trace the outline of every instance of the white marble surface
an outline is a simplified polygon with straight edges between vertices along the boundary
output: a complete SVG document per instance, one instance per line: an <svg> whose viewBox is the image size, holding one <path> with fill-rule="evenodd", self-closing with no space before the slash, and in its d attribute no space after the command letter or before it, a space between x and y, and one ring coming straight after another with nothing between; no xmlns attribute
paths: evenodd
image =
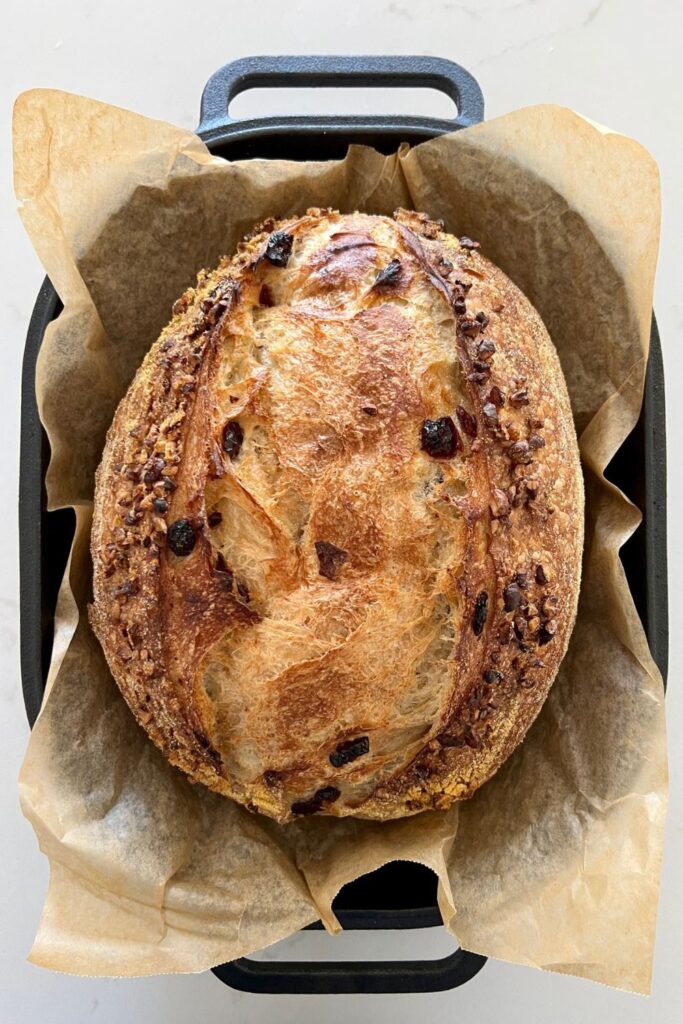
<svg viewBox="0 0 683 1024"><path fill-rule="evenodd" d="M474 1019L484 1022L580 1022L669 1024L683 1019L683 973L680 966L683 748L678 732L683 727L682 638L675 626L681 621L683 549L680 533L670 535L671 663L668 701L673 782L652 997L647 1000L576 980L494 962L459 991L424 996L260 997L233 993L209 975L120 981L80 979L43 972L25 962L39 914L48 871L29 827L19 814L15 781L28 733L21 697L18 658L18 573L16 539L20 367L26 326L43 273L14 212L9 151L11 103L20 90L46 85L78 92L190 127L196 125L200 92L207 76L228 59L262 52L423 53L453 58L466 65L480 79L490 117L527 104L550 101L567 105L646 144L661 166L664 200L662 245L655 303L663 341L669 404L670 522L676 524L683 493L675 462L683 432L683 404L676 399L683 385L683 303L680 290L683 230L683 169L680 114L682 8L671 0L478 0L393 0L387 3L364 0L259 0L258 4L224 2L197 6L176 1L8 0L3 21L2 95L2 281L0 371L5 393L0 408L2 445L1 503L5 518L0 553L0 695L2 722L0 809L2 852L0 859L0 1024L72 1024L93 1020L101 1022L280 1021L406 1020L428 1014L433 1020ZM443 955L449 944L434 931L430 935L349 935L334 946L338 956L407 956L418 941L425 954ZM328 937L308 934L288 941L288 954L331 956ZM390 106L414 112L445 111L444 101L398 95ZM289 111L319 109L328 94L286 96ZM268 112L273 100L264 96L241 99L241 111ZM377 109L377 97L354 98L358 109ZM333 108L342 110L346 100L337 96Z"/></svg>

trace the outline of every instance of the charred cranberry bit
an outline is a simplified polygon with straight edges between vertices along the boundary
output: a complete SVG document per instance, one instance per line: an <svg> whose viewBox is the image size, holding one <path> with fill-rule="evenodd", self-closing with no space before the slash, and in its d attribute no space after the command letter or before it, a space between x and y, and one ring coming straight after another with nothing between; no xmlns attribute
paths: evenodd
<svg viewBox="0 0 683 1024"><path fill-rule="evenodd" d="M540 435L536 434L532 434L529 438L528 442L529 446L532 450L536 450L545 447L546 442L544 438Z"/></svg>
<svg viewBox="0 0 683 1024"><path fill-rule="evenodd" d="M291 811L294 815L303 816L318 813L322 808L322 804L313 797L306 800L297 801L291 804Z"/></svg>
<svg viewBox="0 0 683 1024"><path fill-rule="evenodd" d="M376 406L371 405L367 405L362 407L362 412L371 417L378 416L378 410Z"/></svg>
<svg viewBox="0 0 683 1024"><path fill-rule="evenodd" d="M268 284L264 283L261 287L259 295L259 304L264 307L272 307L276 304L271 290Z"/></svg>
<svg viewBox="0 0 683 1024"><path fill-rule="evenodd" d="M463 315L466 311L466 304L464 298L457 296L453 298L452 307L456 315Z"/></svg>
<svg viewBox="0 0 683 1024"><path fill-rule="evenodd" d="M493 428L497 427L499 424L498 412L496 406L491 402L487 402L482 408L482 414L485 422L488 427Z"/></svg>
<svg viewBox="0 0 683 1024"><path fill-rule="evenodd" d="M174 480L170 477L164 476L162 479L163 485L165 490L171 492L175 490L177 485Z"/></svg>
<svg viewBox="0 0 683 1024"><path fill-rule="evenodd" d="M482 633L487 619L488 609L488 596L487 592L483 591L478 594L475 604L472 622L472 628L475 635L479 637Z"/></svg>
<svg viewBox="0 0 683 1024"><path fill-rule="evenodd" d="M425 420L422 425L421 434L421 448L429 455L434 458L452 458L458 450L463 450L462 441L451 417L442 417L435 420Z"/></svg>
<svg viewBox="0 0 683 1024"><path fill-rule="evenodd" d="M538 642L541 647L549 643L555 636L555 631L551 632L547 629L547 625L543 625L540 630L538 636Z"/></svg>
<svg viewBox="0 0 683 1024"><path fill-rule="evenodd" d="M526 388L523 388L512 394L510 396L509 400L511 405L518 407L530 404L529 403L528 393Z"/></svg>
<svg viewBox="0 0 683 1024"><path fill-rule="evenodd" d="M209 528L213 528L217 526L222 522L223 518L222 513L216 510L209 513L207 520Z"/></svg>
<svg viewBox="0 0 683 1024"><path fill-rule="evenodd" d="M263 774L263 780L265 785L269 788L274 788L279 784L280 778L280 773L274 770L266 770Z"/></svg>
<svg viewBox="0 0 683 1024"><path fill-rule="evenodd" d="M476 314L475 319L481 323L483 330L488 326L489 320L488 316L482 311L481 311Z"/></svg>
<svg viewBox="0 0 683 1024"><path fill-rule="evenodd" d="M339 573L348 556L347 552L326 541L316 541L315 548L319 563L319 574L324 577L331 580L335 579Z"/></svg>
<svg viewBox="0 0 683 1024"><path fill-rule="evenodd" d="M273 265L279 267L285 267L289 260L292 251L293 241L293 236L283 231L276 231L271 234L266 247L265 256L268 261Z"/></svg>
<svg viewBox="0 0 683 1024"><path fill-rule="evenodd" d="M489 401L499 408L504 406L505 402L505 396L501 389L496 385L494 385L489 392Z"/></svg>
<svg viewBox="0 0 683 1024"><path fill-rule="evenodd" d="M476 437L477 433L477 422L474 416L467 411L463 406L458 406L456 410L457 418L464 433L468 436L472 438Z"/></svg>
<svg viewBox="0 0 683 1024"><path fill-rule="evenodd" d="M160 457L154 457L143 474L143 482L147 484L154 484L161 476L162 472L166 465L165 460Z"/></svg>
<svg viewBox="0 0 683 1024"><path fill-rule="evenodd" d="M468 250L472 250L480 248L480 243L471 239L467 236L462 236L459 240L461 247Z"/></svg>
<svg viewBox="0 0 683 1024"><path fill-rule="evenodd" d="M134 596L139 592L139 585L137 581L132 579L127 580L118 588L114 592L116 596L123 596L127 597Z"/></svg>
<svg viewBox="0 0 683 1024"><path fill-rule="evenodd" d="M336 801L339 797L341 795L339 790L333 786L326 786L316 791L315 796L316 799L323 803L330 803Z"/></svg>
<svg viewBox="0 0 683 1024"><path fill-rule="evenodd" d="M394 258L381 270L377 274L373 287L380 291L394 287L398 284L401 276L401 263L399 259Z"/></svg>
<svg viewBox="0 0 683 1024"><path fill-rule="evenodd" d="M165 499L161 498L156 498L153 502L154 509L160 514L164 514L168 509L168 503Z"/></svg>
<svg viewBox="0 0 683 1024"><path fill-rule="evenodd" d="M466 743L464 734L443 734L438 737L438 741L442 747L459 748L464 747Z"/></svg>
<svg viewBox="0 0 683 1024"><path fill-rule="evenodd" d="M225 452L233 462L239 455L243 441L244 435L243 429L237 421L231 421L226 424L223 433L222 445Z"/></svg>
<svg viewBox="0 0 683 1024"><path fill-rule="evenodd" d="M467 318L462 320L459 325L462 332L464 334L468 337L476 337L482 329L482 325L476 320Z"/></svg>
<svg viewBox="0 0 683 1024"><path fill-rule="evenodd" d="M494 341L488 337L484 337L479 343L477 349L477 355L480 360L488 361L492 358L496 351L496 347Z"/></svg>
<svg viewBox="0 0 683 1024"><path fill-rule="evenodd" d="M486 683L490 685L498 684L502 678L502 674L498 671L493 669L488 669L483 672L483 677Z"/></svg>
<svg viewBox="0 0 683 1024"><path fill-rule="evenodd" d="M339 768L353 761L369 752L369 737L363 736L355 739L347 741L339 745L334 752L330 754L329 758L330 762L334 767Z"/></svg>
<svg viewBox="0 0 683 1024"><path fill-rule="evenodd" d="M487 364L483 364L487 367L485 371L474 370L467 375L467 380L477 384L482 385L486 383L490 376L490 368Z"/></svg>
<svg viewBox="0 0 683 1024"><path fill-rule="evenodd" d="M174 522L169 526L167 536L169 546L172 552L179 556L186 556L190 554L195 547L196 539L194 528L187 518L182 518Z"/></svg>
<svg viewBox="0 0 683 1024"><path fill-rule="evenodd" d="M232 591L233 587L234 579L232 571L227 564L222 553L218 552L216 556L215 567L215 574L223 586L228 591Z"/></svg>
<svg viewBox="0 0 683 1024"><path fill-rule="evenodd" d="M525 589L528 585L528 572L521 572L516 573L514 577L514 581L520 588Z"/></svg>
<svg viewBox="0 0 683 1024"><path fill-rule="evenodd" d="M535 578L538 585L542 586L546 585L548 581L543 565L537 564L535 571Z"/></svg>
<svg viewBox="0 0 683 1024"><path fill-rule="evenodd" d="M514 443L508 448L508 453L513 463L519 465L529 463L532 459L532 451L528 442L522 440Z"/></svg>
<svg viewBox="0 0 683 1024"><path fill-rule="evenodd" d="M291 806L292 813L296 815L307 815L319 812L322 808L323 804L331 803L337 800L341 794L337 788L332 786L327 786L316 791L314 795L306 800L298 801L294 802Z"/></svg>
<svg viewBox="0 0 683 1024"><path fill-rule="evenodd" d="M467 746L473 749L480 749L482 745L482 741L478 734L474 731L470 725L466 723L465 728L464 739Z"/></svg>
<svg viewBox="0 0 683 1024"><path fill-rule="evenodd" d="M523 597L518 583L513 582L504 588L503 595L505 610L509 612L514 611L519 608L522 603Z"/></svg>
<svg viewBox="0 0 683 1024"><path fill-rule="evenodd" d="M510 514L510 502L507 495L502 489L495 487L492 490L492 500L490 504L491 513L494 518L504 518Z"/></svg>

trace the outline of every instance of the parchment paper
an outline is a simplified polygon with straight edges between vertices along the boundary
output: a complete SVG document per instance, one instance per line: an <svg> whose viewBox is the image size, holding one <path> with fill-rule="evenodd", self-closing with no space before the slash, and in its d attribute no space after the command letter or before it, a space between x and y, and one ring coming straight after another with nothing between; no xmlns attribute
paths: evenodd
<svg viewBox="0 0 683 1024"><path fill-rule="evenodd" d="M15 113L16 191L27 230L65 308L47 332L39 358L36 393L53 452L47 481L50 507L73 506L78 514L76 538L58 603L55 650L46 700L31 737L20 779L22 802L52 869L44 911L30 959L43 966L79 974L128 976L204 969L276 941L319 917L332 932L338 928L330 903L342 884L390 860L407 858L430 866L439 876L439 901L446 925L467 949L640 992L649 991L667 785L662 685L625 581L617 550L639 523L639 513L602 474L638 418L646 364L659 224L658 174L653 161L639 145L555 106L533 107L387 157L357 146L342 161L307 163L276 161L223 162L187 131L72 95L40 90L20 96ZM447 230L480 239L483 251L506 271L537 306L558 349L572 398L586 476L587 520L584 575L578 620L567 657L540 717L522 747L473 799L450 810L383 824L323 818L279 826L195 785L169 766L135 723L112 681L85 614L91 568L88 551L93 475L114 410L144 354L168 319L174 299L264 216L293 214L312 204L388 214L401 204L444 219Z"/></svg>

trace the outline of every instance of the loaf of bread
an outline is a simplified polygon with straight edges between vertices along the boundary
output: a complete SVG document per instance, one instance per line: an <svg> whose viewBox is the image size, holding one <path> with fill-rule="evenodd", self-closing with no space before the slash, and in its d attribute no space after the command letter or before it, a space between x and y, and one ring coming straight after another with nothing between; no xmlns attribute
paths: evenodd
<svg viewBox="0 0 683 1024"><path fill-rule="evenodd" d="M399 210L390 217L312 209L303 216L263 224L175 303L172 320L152 347L114 416L97 476L92 539L95 590L90 618L117 683L137 719L170 762L201 783L281 822L312 813L387 819L443 807L473 794L513 752L540 710L566 650L577 608L583 540L582 479L571 408L557 355L536 310L504 274L481 255L477 241L450 236L424 214Z"/></svg>

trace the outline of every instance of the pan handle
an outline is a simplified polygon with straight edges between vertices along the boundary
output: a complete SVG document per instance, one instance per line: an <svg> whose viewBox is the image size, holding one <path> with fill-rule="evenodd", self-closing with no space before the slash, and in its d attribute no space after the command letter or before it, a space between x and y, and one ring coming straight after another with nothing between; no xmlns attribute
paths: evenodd
<svg viewBox="0 0 683 1024"><path fill-rule="evenodd" d="M437 89L453 99L459 112L453 120L439 119L444 131L466 127L482 120L484 115L483 95L477 82L469 72L456 63L438 57L401 55L391 56L289 56L258 56L243 58L225 65L213 74L206 84L202 95L200 121L197 133L207 140L214 134L235 123L229 114L229 104L239 93L252 88L275 87L425 87ZM299 117L294 119L278 118L278 122L288 121L299 127L324 129L340 122L338 117ZM358 118L344 118L345 122L361 122L368 127L386 125L387 118L375 115Z"/></svg>
<svg viewBox="0 0 683 1024"><path fill-rule="evenodd" d="M450 955L439 960L355 962L261 962L243 958L213 968L213 973L224 983L237 990L265 994L378 994L444 991L457 987L473 978L486 963L486 957L459 948Z"/></svg>

